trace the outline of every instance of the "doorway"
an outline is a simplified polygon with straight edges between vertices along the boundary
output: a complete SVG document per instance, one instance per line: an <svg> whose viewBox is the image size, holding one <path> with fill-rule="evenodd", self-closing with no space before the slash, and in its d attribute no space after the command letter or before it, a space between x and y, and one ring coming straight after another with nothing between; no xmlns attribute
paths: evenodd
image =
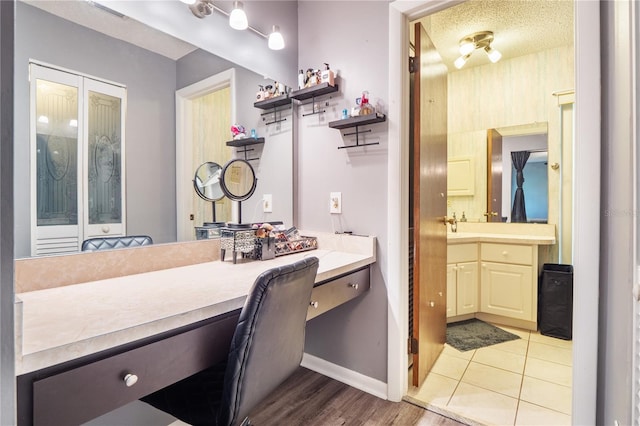
<svg viewBox="0 0 640 426"><path fill-rule="evenodd" d="M212 209L214 204L205 202L196 195L193 185L194 174L199 165L208 161L214 162L222 166L231 158L231 153L224 143L228 134L228 123L235 123L235 71L233 68L176 91L176 192L177 214L177 241L187 241L195 239L194 226L202 226L204 222L211 222L213 215ZM217 221L230 221L234 212L230 201L224 198L215 203Z"/></svg>
<svg viewBox="0 0 640 426"><path fill-rule="evenodd" d="M598 209L600 196L589 189L599 183L599 93L597 89L600 80L598 55L593 55L592 45L598 45L599 31L592 30L599 27L599 11L597 5L575 2L576 30L575 36L576 68L581 70L575 81L576 93L582 93L584 97L576 99L575 119L576 139L581 141L576 147L575 156L581 159L575 165L574 210L583 212L579 217L573 214L574 234L573 239L576 250L574 254L575 277L582 284L574 293L576 305L581 308L574 311L574 343L584 351L596 354L597 336L593 332L597 327L597 311L599 243L588 230L598 228ZM392 83L390 104L408 128L408 122L406 105L402 100L408 97L408 78L404 75L408 42L403 32L407 30L407 18L414 19L440 10L450 5L439 2L425 2L421 5L394 2L391 6L390 21L390 79ZM401 312L406 311L407 287L389 288L390 307L389 350L389 372L388 377L389 395L390 399L399 399L406 388L406 359L406 345L407 327L400 324ZM595 423L595 382L596 358L583 356L572 360L577 372L573 377L573 421L579 423ZM398 259L391 259L391 273L405 279L407 274L401 271L406 264L408 240L406 235L399 233L392 240L390 246L398 251ZM403 164L407 163L408 154L406 148L400 146L390 151L389 162L392 185L403 182ZM396 200L399 206L406 202L406 189L391 197L389 214L391 222L406 223L402 209L393 207ZM407 130L401 129L390 129L390 137L406 141Z"/></svg>

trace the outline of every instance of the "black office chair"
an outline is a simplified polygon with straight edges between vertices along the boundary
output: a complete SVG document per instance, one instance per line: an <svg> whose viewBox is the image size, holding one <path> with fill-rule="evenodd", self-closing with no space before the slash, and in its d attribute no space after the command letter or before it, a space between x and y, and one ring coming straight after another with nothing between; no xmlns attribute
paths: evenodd
<svg viewBox="0 0 640 426"><path fill-rule="evenodd" d="M141 246L154 244L151 236L139 235L134 235L132 236L99 237L84 240L81 246L81 251L94 251Z"/></svg>
<svg viewBox="0 0 640 426"><path fill-rule="evenodd" d="M307 311L318 266L318 258L309 257L295 263L266 271L257 278L243 306L232 341L227 362L205 370L147 396L141 400L194 426L205 425L225 426L250 424L247 416L250 411L298 368L303 354Z"/></svg>

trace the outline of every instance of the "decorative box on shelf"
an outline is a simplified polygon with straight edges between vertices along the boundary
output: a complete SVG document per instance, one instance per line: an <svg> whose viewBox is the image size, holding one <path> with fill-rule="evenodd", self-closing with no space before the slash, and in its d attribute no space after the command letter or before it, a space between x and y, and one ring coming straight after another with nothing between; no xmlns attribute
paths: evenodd
<svg viewBox="0 0 640 426"><path fill-rule="evenodd" d="M206 239L219 238L221 233L221 229L225 222L214 222L206 223L206 222L200 227L195 227L196 240Z"/></svg>

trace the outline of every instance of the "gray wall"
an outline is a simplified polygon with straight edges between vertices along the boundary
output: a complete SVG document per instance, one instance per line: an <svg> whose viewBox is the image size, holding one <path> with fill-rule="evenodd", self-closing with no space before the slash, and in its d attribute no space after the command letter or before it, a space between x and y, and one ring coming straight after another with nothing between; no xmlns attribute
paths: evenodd
<svg viewBox="0 0 640 426"><path fill-rule="evenodd" d="M14 55L14 3L10 1L2 1L0 5L0 201L0 259L0 424L4 425L15 424L15 402L16 394L15 390L14 309L14 288L13 277L14 265L13 196L13 151L14 147L13 130L13 83L14 69L13 65Z"/></svg>
<svg viewBox="0 0 640 426"><path fill-rule="evenodd" d="M366 295L308 322L305 352L386 383L387 369L387 307L386 286L398 284L385 282L384 276L387 259L387 161L388 157L387 122L371 126L372 133L365 133L365 141L379 141L380 145L351 149L337 149L341 146L355 143L355 137L343 137L340 131L328 127L327 122L339 119L343 108L351 108L364 89L369 91L372 103L386 103L388 94L388 3L376 1L350 1L318 2L299 2L299 68L320 68L325 61L340 72L340 92L332 97L326 113L304 117L300 115L309 111L310 105L299 107L296 144L298 152L297 205L300 229L323 231L352 231L356 234L377 235L377 263L372 266L371 289ZM342 191L342 215L329 215L329 192Z"/></svg>
<svg viewBox="0 0 640 426"><path fill-rule="evenodd" d="M29 135L29 97L28 60L33 59L124 84L127 88L126 153L127 232L131 234L149 234L157 242L176 241L175 178L175 101L176 63L172 60L59 18L18 1L16 9L15 62L15 194L14 198L16 257L30 256Z"/></svg>
<svg viewBox="0 0 640 426"><path fill-rule="evenodd" d="M638 142L633 140L632 127L633 95L632 90L634 77L631 66L632 40L637 35L632 33L631 22L634 17L631 2L608 2L601 2L602 84L602 175L601 190L602 210L601 214L600 295L600 315L598 351L597 425L613 425L616 419L620 425L630 425L632 421L633 335L633 301L632 297L633 277L633 224L637 219L637 212L633 200L633 147Z"/></svg>

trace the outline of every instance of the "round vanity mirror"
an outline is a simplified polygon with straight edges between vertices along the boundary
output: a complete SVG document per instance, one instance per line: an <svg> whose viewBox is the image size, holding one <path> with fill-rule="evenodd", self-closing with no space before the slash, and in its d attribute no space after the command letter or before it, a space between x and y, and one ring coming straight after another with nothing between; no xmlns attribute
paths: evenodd
<svg viewBox="0 0 640 426"><path fill-rule="evenodd" d="M242 220L241 202L250 198L256 189L257 181L254 170L248 161L240 159L231 159L222 169L220 180L222 190L226 196L230 199L238 202L238 225Z"/></svg>
<svg viewBox="0 0 640 426"><path fill-rule="evenodd" d="M245 160L239 159L233 159L223 167L220 180L223 193L230 199L236 201L243 201L251 197L256 188L257 180L255 176L254 170L250 163Z"/></svg>
<svg viewBox="0 0 640 426"><path fill-rule="evenodd" d="M222 171L222 167L218 164L214 162L205 162L197 168L193 182L196 193L204 200L214 202L222 199L225 195L221 187L220 178Z"/></svg>

